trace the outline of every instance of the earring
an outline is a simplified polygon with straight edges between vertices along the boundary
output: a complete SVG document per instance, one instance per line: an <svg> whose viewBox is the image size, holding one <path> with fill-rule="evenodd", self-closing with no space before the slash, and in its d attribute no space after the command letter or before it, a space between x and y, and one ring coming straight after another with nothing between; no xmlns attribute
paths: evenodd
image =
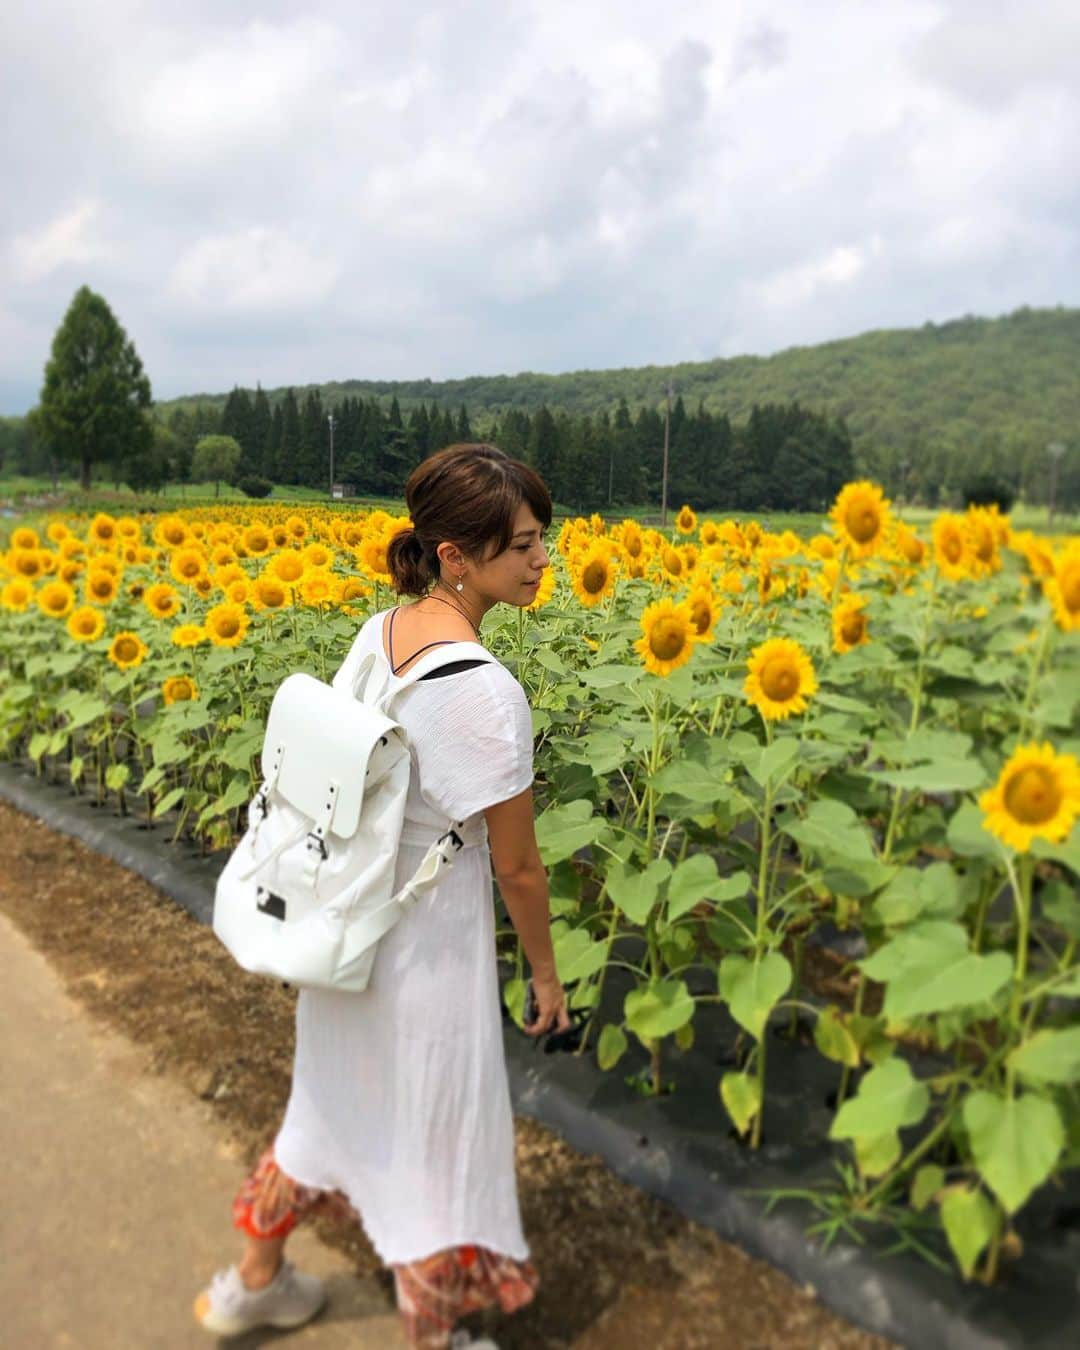
<svg viewBox="0 0 1080 1350"><path fill-rule="evenodd" d="M455 588L458 593L463 592L463 582L460 577Z"/></svg>

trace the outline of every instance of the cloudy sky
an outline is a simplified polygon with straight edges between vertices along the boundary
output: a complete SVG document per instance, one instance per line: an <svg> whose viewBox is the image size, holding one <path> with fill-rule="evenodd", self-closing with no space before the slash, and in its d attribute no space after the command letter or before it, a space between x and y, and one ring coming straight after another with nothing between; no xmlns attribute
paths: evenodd
<svg viewBox="0 0 1080 1350"><path fill-rule="evenodd" d="M622 0L382 0L229 0L12 0L0 24L0 412L20 413L36 400L52 334L79 284L102 292L138 347L158 397L246 385L608 367L766 352L872 329L1080 300L1080 6L1073 0L742 0L675 0L631 7Z"/></svg>

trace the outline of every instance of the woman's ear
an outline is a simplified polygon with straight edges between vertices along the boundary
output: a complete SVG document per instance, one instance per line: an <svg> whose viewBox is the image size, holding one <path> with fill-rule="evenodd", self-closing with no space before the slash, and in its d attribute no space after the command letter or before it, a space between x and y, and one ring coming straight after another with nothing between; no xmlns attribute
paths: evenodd
<svg viewBox="0 0 1080 1350"><path fill-rule="evenodd" d="M450 541L444 541L437 546L436 555L441 565L452 571L460 571L465 565L466 561L459 547Z"/></svg>

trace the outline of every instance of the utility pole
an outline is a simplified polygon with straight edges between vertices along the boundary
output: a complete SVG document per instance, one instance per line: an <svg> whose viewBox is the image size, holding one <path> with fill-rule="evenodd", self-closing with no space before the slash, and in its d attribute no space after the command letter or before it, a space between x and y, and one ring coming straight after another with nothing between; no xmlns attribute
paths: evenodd
<svg viewBox="0 0 1080 1350"><path fill-rule="evenodd" d="M1048 527L1052 525L1055 509L1058 472L1059 464L1066 450L1066 445L1058 440L1047 444L1047 451L1050 461L1050 466L1048 496Z"/></svg>
<svg viewBox="0 0 1080 1350"><path fill-rule="evenodd" d="M330 440L330 497L332 501L334 497L334 438L335 420L332 413L328 415L328 420Z"/></svg>
<svg viewBox="0 0 1080 1350"><path fill-rule="evenodd" d="M669 379L665 387L666 405L663 456L662 477L661 528L666 527L667 520L668 477L669 465L670 431L671 403L674 391L671 381Z"/></svg>

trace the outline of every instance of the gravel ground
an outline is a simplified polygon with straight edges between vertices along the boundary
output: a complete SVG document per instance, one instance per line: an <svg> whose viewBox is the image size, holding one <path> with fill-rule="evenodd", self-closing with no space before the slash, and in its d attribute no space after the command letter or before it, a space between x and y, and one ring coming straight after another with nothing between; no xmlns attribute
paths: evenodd
<svg viewBox="0 0 1080 1350"><path fill-rule="evenodd" d="M295 994L241 972L210 931L143 880L0 802L0 906L47 957L86 1010L149 1049L154 1070L179 1080L213 1106L223 1130L251 1161L274 1135L289 1091ZM808 1291L613 1175L599 1158L580 1155L549 1130L527 1119L516 1120L517 1169L525 1229L543 1283L535 1304L511 1319L483 1315L471 1324L495 1334L504 1350L887 1350L891 1343L857 1329L833 1315ZM357 1227L322 1224L318 1234L354 1259L358 1272L378 1272L378 1260ZM389 1305L393 1298L388 1274L381 1276Z"/></svg>

